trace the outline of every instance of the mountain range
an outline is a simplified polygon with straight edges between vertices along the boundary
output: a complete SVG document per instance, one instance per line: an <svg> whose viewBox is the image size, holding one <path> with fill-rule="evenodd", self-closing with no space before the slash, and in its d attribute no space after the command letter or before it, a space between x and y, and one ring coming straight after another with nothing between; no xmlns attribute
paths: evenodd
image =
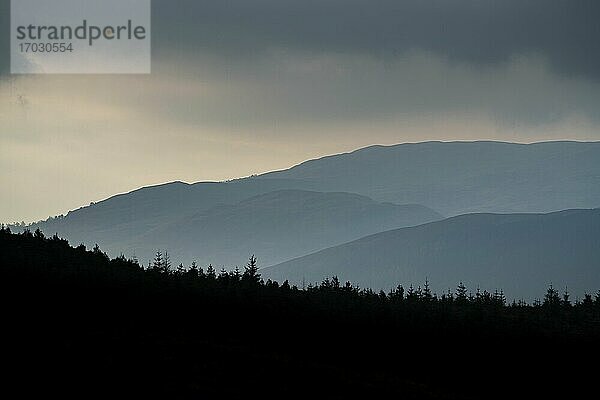
<svg viewBox="0 0 600 400"><path fill-rule="evenodd" d="M389 203L379 203L360 195L345 193L326 193L295 190L280 190L252 197L233 205L220 205L163 225L135 238L130 244L131 250L143 254L151 254L166 243L170 244L169 251L172 255L184 260L194 260L203 265L210 264L228 267L245 263L250 255L258 254L263 265L270 265L309 253L324 247L342 243L370 234L400 226L411 226L441 219L441 215L428 208L418 205L397 205Z"/></svg>
<svg viewBox="0 0 600 400"><path fill-rule="evenodd" d="M524 218L522 214L548 213L570 209L592 209L600 206L600 142L548 142L532 144L493 142L425 142L390 146L374 146L308 161L288 169L225 182L173 183L143 188L107 199L32 225L31 229L40 228L47 234L57 233L75 243L98 244L112 255L136 256L142 263L148 263L156 250L168 250L174 263L196 261L201 264L230 267L243 264L249 255L256 254L263 267L279 265L268 273L277 276L316 278L322 272L349 272L343 279L358 279L360 284L377 286L407 280L422 281L427 273L425 264L434 262L424 256L418 260L408 257L416 248L431 249L422 243L437 243L432 237L417 235L425 227L443 226L444 236L461 237L483 229L480 220L465 219L471 222L457 225L454 219L442 220L448 217L482 213L517 214L506 218ZM382 248L369 252L381 265L371 261L372 274L363 275L343 270L332 257L330 268L313 260L314 254L305 259L298 257L342 245L375 234L408 227L402 235L412 235L415 249L405 248L407 264L393 270L384 256L393 253ZM464 257L481 251L507 268L546 268L541 264L532 263L526 248L513 253L498 236L496 248L474 242L481 249L463 247L450 241ZM469 269L455 269L452 256L445 261L441 255L434 264L440 267L446 262L449 279L483 283L493 282ZM472 256L472 261L485 271L487 258ZM402 247L411 240L405 242L383 241L394 250ZM512 287L508 282L498 280L495 286ZM576 250L563 247L563 254L574 254ZM368 276L377 276L379 267L382 279L374 280ZM522 254L518 261L507 254ZM303 269L318 272L297 272ZM444 257L451 255L449 247Z"/></svg>
<svg viewBox="0 0 600 400"><path fill-rule="evenodd" d="M372 146L349 153L331 156L309 161L289 169L262 175L262 179L291 179L304 184L311 184L314 190L339 191L358 193L368 196L377 201L385 201L400 204L421 204L448 216L477 212L511 213L526 212L550 212L573 208L592 208L600 206L600 142L546 142L531 144L521 144L498 142L427 142L389 146Z"/></svg>

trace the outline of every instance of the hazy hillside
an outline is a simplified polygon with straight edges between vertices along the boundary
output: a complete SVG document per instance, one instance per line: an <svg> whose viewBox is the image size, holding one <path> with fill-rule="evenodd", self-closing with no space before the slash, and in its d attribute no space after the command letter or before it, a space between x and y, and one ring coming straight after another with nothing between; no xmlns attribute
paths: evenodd
<svg viewBox="0 0 600 400"><path fill-rule="evenodd" d="M204 182L193 184L177 182L138 189L129 193L117 195L103 201L69 212L66 216L33 225L32 229L39 228L48 234L57 233L75 243L97 243L112 252L124 251L135 238L163 226L204 212L218 205L225 204L233 205L244 199L272 191L297 185L296 181L274 180L243 179L224 183ZM305 183L304 187L311 187Z"/></svg>
<svg viewBox="0 0 600 400"><path fill-rule="evenodd" d="M365 235L399 227L410 226L441 219L440 215L429 209L416 205L399 205L379 203L366 197L347 193L326 193L292 190L283 190L257 196L243 201L235 205L222 205L166 225L139 237L131 246L144 261L158 248L168 248L172 255L186 262L196 259L199 263L230 266L243 264L250 255L257 254L262 265L271 265L321 249L361 237Z"/></svg>
<svg viewBox="0 0 600 400"><path fill-rule="evenodd" d="M386 147L376 146L307 162L287 170L227 182L173 183L144 188L126 194L122 194L69 213L64 217L33 225L32 229L39 227L48 234L58 233L74 243L99 244L115 256L121 252L146 259L150 246L170 249L173 254L179 252L183 261L192 256L200 258L197 249L202 249L204 259L210 259L221 265L239 261L238 257L254 251L266 264L271 260L282 261L287 255L298 256L300 251L312 251L376 232L374 228L389 229L432 220L431 216L416 214L414 219L405 223L405 215L388 219L380 216L381 206L371 216L366 209L356 214L361 222L350 219L339 222L345 212L329 204L319 205L310 216L291 213L283 199L270 210L253 202L237 204L255 196L281 190L303 190L356 193L383 202L398 204L420 204L446 216L470 212L547 212L573 208L594 208L600 206L600 143L554 142L526 145L492 142L427 142ZM260 233L263 237L249 235L244 225L251 221L263 229ZM307 219L307 229L295 231L298 219ZM323 226L312 222L316 216L322 217ZM274 201L271 197L256 201ZM334 225L324 226L326 220Z"/></svg>
<svg viewBox="0 0 600 400"><path fill-rule="evenodd" d="M512 215L474 214L461 216L420 226L389 231L370 236L281 264L261 271L264 277L275 279L289 279L297 283L318 281L325 277L335 275L363 286L387 289L398 283L422 284L427 276L434 288L455 288L459 279L472 288L478 285L489 290L504 289L509 297L528 298L533 293L538 293L549 284L567 285L572 293L580 296L600 285L600 209L590 210L573 210L547 214L518 214Z"/></svg>
<svg viewBox="0 0 600 400"><path fill-rule="evenodd" d="M583 143L573 142L549 142L529 145L495 142L427 142L415 144L404 144L386 147L374 146L348 153L309 161L288 170L266 174L262 178L292 179L314 184L317 190L340 191L359 193L380 201L388 201L400 204L416 203L430 207L447 216L473 212L547 212L573 208L594 208L600 206L600 142Z"/></svg>

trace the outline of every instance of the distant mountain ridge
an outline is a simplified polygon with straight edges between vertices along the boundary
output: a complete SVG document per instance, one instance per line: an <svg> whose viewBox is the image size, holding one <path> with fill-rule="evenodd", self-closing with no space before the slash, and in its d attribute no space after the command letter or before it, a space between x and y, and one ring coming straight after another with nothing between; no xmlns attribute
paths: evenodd
<svg viewBox="0 0 600 400"><path fill-rule="evenodd" d="M281 190L258 195L234 204L219 204L207 209L198 207L196 212L179 216L171 221L165 221L133 234L131 224L126 223L116 226L104 238L102 230L90 231L96 236L94 241L87 239L86 244L98 243L108 248L111 253L135 254L143 264L152 258L157 249L168 250L174 262L190 263L193 259L202 265L210 264L229 267L243 264L251 254L257 254L264 265L270 265L320 249L384 230L402 226L410 226L441 219L441 215L430 209L417 205L398 205L376 202L364 196L346 193L327 193L296 190ZM73 241L74 237L67 234L66 238Z"/></svg>
<svg viewBox="0 0 600 400"><path fill-rule="evenodd" d="M31 228L39 228L48 234L58 233L72 241L90 244L98 243L111 253L132 255L129 243L137 237L163 226L223 204L234 204L251 197L291 186L290 181L272 180L274 181L242 180L221 183L215 182L202 182L191 184L175 182L138 189L128 193L120 194L99 202L70 212L62 218L56 218L33 224ZM168 248L171 243L164 243L161 248Z"/></svg>
<svg viewBox="0 0 600 400"><path fill-rule="evenodd" d="M512 298L526 298L532 293L541 293L547 285L554 283L561 292L566 284L571 293L581 298L585 291L595 290L600 284L600 209L587 210L570 210L546 214L468 214L418 226L393 230L372 235L261 270L265 279L288 279L294 283L318 281L336 275L342 280L349 280L364 287L389 290L398 283L420 285L427 279L437 291L453 290L461 280L474 291L478 285L487 290L502 289Z"/></svg>
<svg viewBox="0 0 600 400"><path fill-rule="evenodd" d="M312 184L315 190L343 191L363 194L379 201L387 201L399 204L422 204L448 216L477 212L513 213L518 212L549 212L572 208L594 208L600 206L600 142L544 142L531 144L480 141L476 142L428 142L387 146L373 146L346 153L308 161L289 169L261 175L261 179L292 179L299 182Z"/></svg>
<svg viewBox="0 0 600 400"><path fill-rule="evenodd" d="M313 244L318 241L321 249L373 233L375 228L383 230L429 222L434 214L448 216L473 212L513 213L518 212L548 212L574 208L592 208L600 206L600 142L549 142L533 144L518 144L498 142L425 142L390 146L373 146L351 152L308 161L286 170L226 182L172 183L143 188L107 199L68 213L65 217L50 220L32 225L32 229L39 227L47 234L58 233L74 243L99 244L113 256L123 253L128 256L136 255L146 263L150 248L168 250L174 255L181 253L181 261L188 262L202 250L200 259L227 266L244 253L253 252L263 259L263 265L284 261L285 257L296 257L300 251L315 251ZM374 216L370 227L367 222L358 222L349 213L345 230L338 230L339 220L322 229L337 237L320 240L317 231L304 231L301 245L293 249L282 229L294 227L293 216L280 213L267 232L256 233L269 237L278 232L269 244L243 238L232 226L243 226L243 211L262 212L265 218L275 218L276 212L267 213L264 207L249 208L242 203L250 198L286 190L355 194L370 198L374 203L413 204L423 207L429 211L406 223L407 218L389 219L390 224L383 226ZM199 245L198 240L190 240L197 230L204 243L214 243L212 248ZM192 233L176 237L178 225ZM229 243L229 249L217 244L213 238L219 238ZM229 220L217 221L220 217L226 218L227 212L233 213ZM322 212L331 212L336 207L324 206ZM204 231L213 226L211 236ZM367 221L366 215L361 214L360 221ZM265 227L269 226L268 221L261 220ZM261 201L273 201L265 196ZM244 242L235 244L233 238ZM372 208L381 211L381 205Z"/></svg>

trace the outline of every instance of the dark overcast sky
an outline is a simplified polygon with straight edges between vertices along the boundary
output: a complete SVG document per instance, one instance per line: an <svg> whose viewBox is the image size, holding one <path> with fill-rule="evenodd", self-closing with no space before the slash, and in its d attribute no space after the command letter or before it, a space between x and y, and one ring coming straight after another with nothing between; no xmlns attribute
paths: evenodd
<svg viewBox="0 0 600 400"><path fill-rule="evenodd" d="M548 58L553 68L562 73L598 78L600 71L600 53L597 48L600 37L600 2L595 0L302 0L224 0L208 1L186 0L154 0L155 39L158 47L174 46L219 52L232 56L261 53L269 48L278 47L299 51L356 53L385 58L400 56L408 50L427 50L453 60L482 64L506 62L514 54L538 53Z"/></svg>
<svg viewBox="0 0 600 400"><path fill-rule="evenodd" d="M434 52L453 60L484 64L505 62L515 54L538 53L548 58L553 68L562 73L580 75L597 79L600 74L600 52L596 49L600 38L600 2L595 0L302 0L153 0L153 17L155 50L170 48L209 51L229 56L257 55L270 48L277 47L300 51L336 52L368 54L384 58L400 56L408 50L420 49ZM9 14L9 0L0 0L1 26L4 33L1 37L3 69L8 68L7 57Z"/></svg>
<svg viewBox="0 0 600 400"><path fill-rule="evenodd" d="M410 141L490 139L525 142L562 139L600 140L600 23L600 0L153 0L153 73L148 76L10 76L9 71L9 0L0 0L0 213L0 221L43 218L136 187L173 180L225 179L286 167L306 159L377 143L387 144ZM42 201L34 193L58 191L57 195Z"/></svg>

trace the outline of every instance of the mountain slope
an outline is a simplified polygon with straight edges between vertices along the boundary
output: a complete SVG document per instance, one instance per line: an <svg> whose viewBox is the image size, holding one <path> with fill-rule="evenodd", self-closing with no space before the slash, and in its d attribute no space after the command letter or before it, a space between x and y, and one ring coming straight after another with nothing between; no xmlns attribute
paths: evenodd
<svg viewBox="0 0 600 400"><path fill-rule="evenodd" d="M191 255L195 247L185 247L178 245L185 240L179 238L161 243L156 235L192 219L198 224L185 229L203 229L199 217L220 210L219 205L232 206L258 195L289 189L326 192L347 192L367 196L378 202L390 202L396 204L422 204L446 216L469 212L548 212L571 208L592 208L600 206L600 143L552 142L527 145L493 142L429 142L391 146L373 146L352 152L309 161L287 170L226 182L174 183L144 188L69 212L66 216L31 225L32 230L38 227L48 234L58 233L74 243L99 244L113 255L123 253L146 258L146 250L135 246L143 241L156 247L181 250L183 254ZM231 246L227 251L209 255L235 253L237 249L230 240ZM326 244L332 245L352 238L342 237ZM251 251L270 254L265 246ZM228 264L228 260L214 260L220 264ZM208 220L214 225L227 223ZM276 241L286 237L280 234ZM173 237L164 232L163 237Z"/></svg>
<svg viewBox="0 0 600 400"><path fill-rule="evenodd" d="M526 298L533 293L542 293L550 282L562 288L567 284L570 291L581 297L586 290L593 290L600 285L600 209L588 210L572 210L548 214L475 214L465 215L423 225L380 233L261 270L264 277L280 280L287 279L296 283L317 281L334 275L366 287L389 289L397 284L422 284L427 277L436 290L454 288L461 280L473 290L477 284L486 289L504 289L509 297Z"/></svg>
<svg viewBox="0 0 600 400"><path fill-rule="evenodd" d="M310 184L298 185L296 181L282 180L261 180L250 178L228 182L201 182L194 184L176 182L143 188L124 194L117 195L105 200L70 212L64 217L54 218L32 225L31 229L39 228L48 234L57 233L74 243L99 244L110 252L120 253L129 248L128 244L137 238L165 225L181 220L206 211L218 205L225 204L233 205L247 198L292 186L300 186L310 188ZM168 242L162 246L168 246Z"/></svg>
<svg viewBox="0 0 600 400"><path fill-rule="evenodd" d="M422 204L449 216L475 212L549 212L572 208L594 208L600 206L600 142L549 142L533 144L520 144L496 142L427 142L414 144L403 144L392 146L373 146L345 154L336 155L308 161L290 169L262 175L262 179L289 179L314 185L316 190L343 191L362 194L379 201L387 201L399 204Z"/></svg>
<svg viewBox="0 0 600 400"><path fill-rule="evenodd" d="M158 248L168 248L171 254L184 261L196 260L202 265L209 264L230 266L243 264L251 254L259 256L262 265L270 265L369 234L398 227L415 225L441 219L441 215L425 207L417 205L399 205L379 203L366 197L347 193L328 193L294 190L282 190L256 196L233 205L221 205L160 227L137 238L130 246L145 261Z"/></svg>

